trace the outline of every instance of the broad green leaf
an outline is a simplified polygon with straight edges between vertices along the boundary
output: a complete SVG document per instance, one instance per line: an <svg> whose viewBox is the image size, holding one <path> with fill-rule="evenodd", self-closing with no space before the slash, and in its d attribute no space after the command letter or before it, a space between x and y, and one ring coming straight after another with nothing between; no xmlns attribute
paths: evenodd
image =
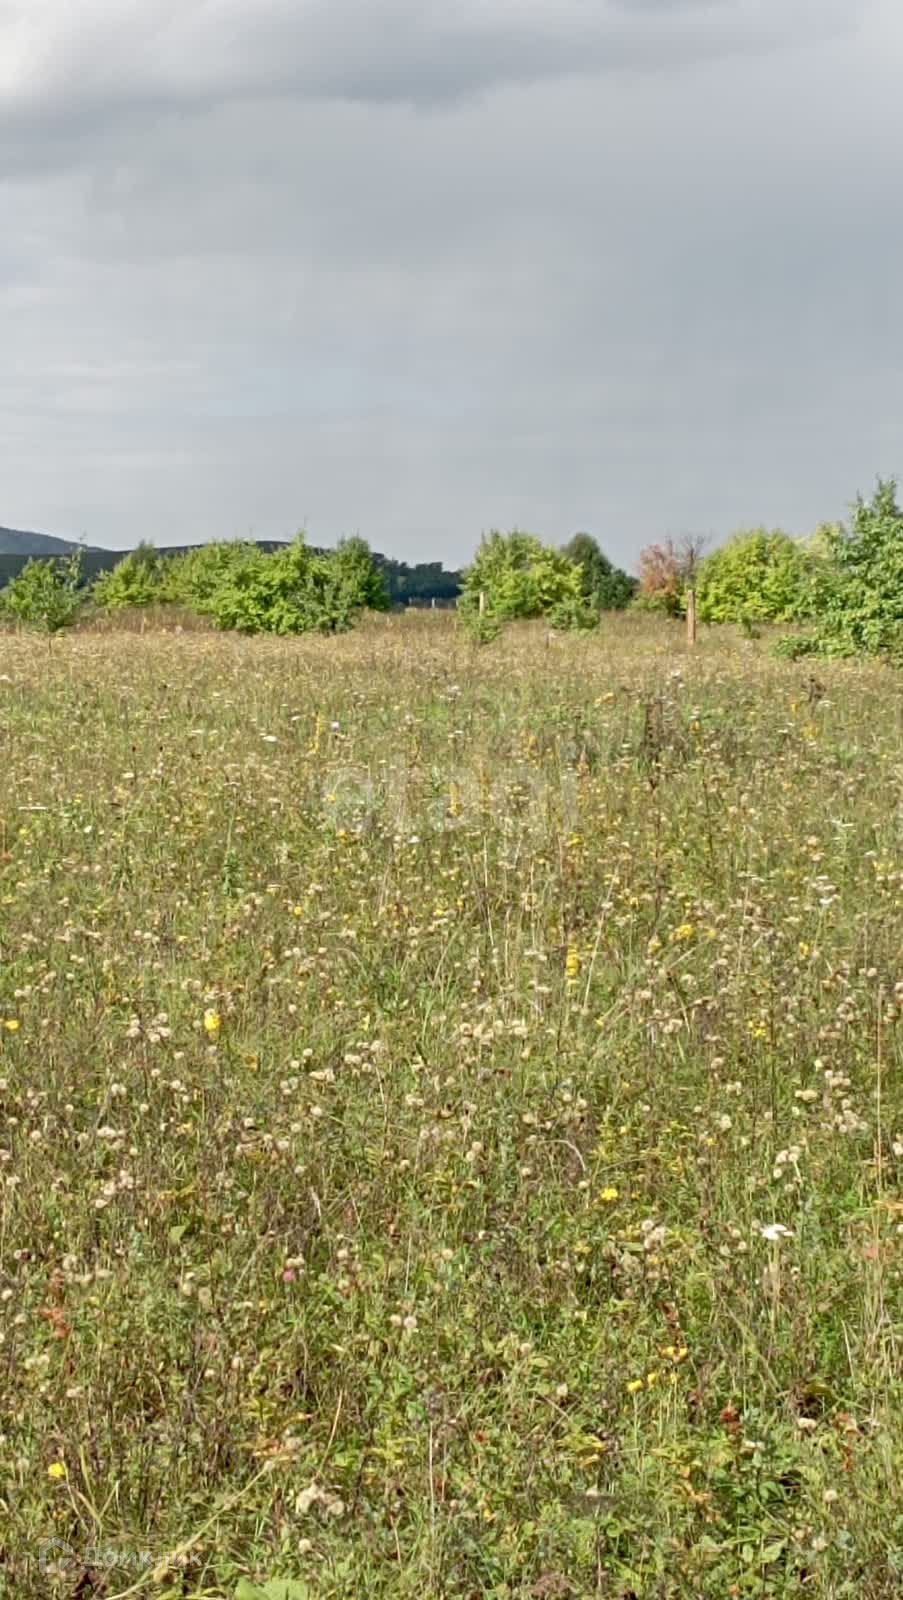
<svg viewBox="0 0 903 1600"><path fill-rule="evenodd" d="M306 1584L297 1580L279 1578L270 1580L262 1587L252 1584L246 1579L240 1579L235 1596L235 1600L310 1600L310 1591Z"/></svg>

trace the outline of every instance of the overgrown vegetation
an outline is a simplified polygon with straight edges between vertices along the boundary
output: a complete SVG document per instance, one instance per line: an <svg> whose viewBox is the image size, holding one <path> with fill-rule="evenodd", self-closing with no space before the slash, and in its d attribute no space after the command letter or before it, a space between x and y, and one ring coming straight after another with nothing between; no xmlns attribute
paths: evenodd
<svg viewBox="0 0 903 1600"><path fill-rule="evenodd" d="M335 632L348 629L366 602L372 561L362 568L343 561L338 553L323 554L309 550L300 534L291 546L268 555L247 544L220 565L218 581L206 597L195 595L191 602L199 613L210 617L217 627L247 633L298 634L308 632ZM191 569L194 579L203 566L199 562Z"/></svg>
<svg viewBox="0 0 903 1600"><path fill-rule="evenodd" d="M581 621L589 610L583 599L581 568L562 552L520 529L506 534L496 531L484 536L471 565L464 573L459 607L465 618L478 612L482 594L487 616L497 623L519 619L542 618L565 627Z"/></svg>
<svg viewBox="0 0 903 1600"><path fill-rule="evenodd" d="M453 605L459 592L459 572L445 569L441 562L420 562L412 565L375 552L372 559L384 582L391 605ZM43 559L45 555L40 536L20 535L0 527L0 589L23 569L27 556L17 551L15 542L17 538L27 541L35 538L38 546L32 554ZM85 546L83 550L83 583L113 569L124 557L124 553ZM180 556L191 554L199 546L162 546L156 551L163 561L169 562ZM284 541L262 540L252 542L266 554L284 547ZM45 553L57 555L69 553L64 549ZM14 542L11 550L6 542L8 537ZM50 540L50 545L63 542Z"/></svg>
<svg viewBox="0 0 903 1600"><path fill-rule="evenodd" d="M367 610L379 611L426 594L456 599L464 632L475 643L491 643L510 621L543 618L554 631L592 631L605 613L628 607L677 619L685 611L688 588L696 590L698 620L704 623L736 623L749 635L758 624L813 623L812 629L779 638L774 648L788 660L815 653L830 656L881 655L903 661L903 521L894 480L880 481L871 500L856 500L850 525L822 523L810 538L796 541L779 530L745 529L705 557L705 539L693 536L648 545L640 552L638 581L614 566L591 535L579 532L560 550L521 530L485 535L465 574L444 573L440 563L411 568L373 555L364 539L343 539L335 550L313 550L300 534L291 545L221 542L168 554L143 544L94 579L90 602L109 613L169 604L181 605L225 630L287 634L346 631ZM0 593L0 614L53 634L77 619L85 596L78 596L88 555L77 552L72 558L31 561Z"/></svg>
<svg viewBox="0 0 903 1600"><path fill-rule="evenodd" d="M639 580L634 604L638 609L675 618L684 612L686 591L695 582L705 543L705 539L688 536L677 542L670 538L662 543L653 543L641 550L639 558Z"/></svg>
<svg viewBox="0 0 903 1600"><path fill-rule="evenodd" d="M825 530L828 554L818 595L819 625L813 637L813 648L824 653L841 656L885 654L903 662L903 512L898 505L896 480L880 480L871 499L857 498L849 528L831 525Z"/></svg>
<svg viewBox="0 0 903 1600"><path fill-rule="evenodd" d="M611 563L590 534L578 533L561 551L518 529L506 534L494 531L483 538L472 564L463 574L459 608L469 634L483 643L495 637L504 621L544 618L554 629L585 631L595 628L603 611L624 609L636 588L635 582ZM478 611L482 594L485 612Z"/></svg>
<svg viewBox="0 0 903 1600"><path fill-rule="evenodd" d="M30 559L22 569L0 592L0 620L4 617L41 632L50 638L73 624L81 608L80 586L82 565L81 552L76 550L63 558Z"/></svg>
<svg viewBox="0 0 903 1600"><path fill-rule="evenodd" d="M693 654L667 620L616 615L599 632L549 640L546 626L510 626L503 650L475 654L445 617L395 616L330 639L117 633L67 635L51 653L25 634L0 634L0 1335L4 1477L0 1585L25 1600L231 1600L260 1593L284 1600L524 1600L567 1595L620 1600L896 1600L901 1588L901 1261L903 860L894 804L903 754L897 675L879 662L795 666L713 629Z"/></svg>
<svg viewBox="0 0 903 1600"><path fill-rule="evenodd" d="M100 574L93 584L92 595L94 602L103 609L114 611L157 604L170 597L168 582L168 566L152 545L143 542L133 551L124 556L114 567Z"/></svg>
<svg viewBox="0 0 903 1600"><path fill-rule="evenodd" d="M696 578L697 613L701 621L749 624L765 622L792 622L811 616L817 597L819 563L812 551L779 530L770 531L762 528L738 534L703 560Z"/></svg>
<svg viewBox="0 0 903 1600"><path fill-rule="evenodd" d="M388 606L387 588L364 539L342 540L334 552L311 551L300 533L292 544L270 552L251 542L220 542L198 547L165 561L149 546L141 546L95 582L92 593L95 603L107 610L174 602L210 618L217 627L245 633L269 632L283 635L346 630L364 608L383 610Z"/></svg>
<svg viewBox="0 0 903 1600"><path fill-rule="evenodd" d="M612 563L591 535L583 532L576 534L564 548L564 554L581 569L581 591L585 602L594 612L622 610L629 604L637 589L637 581Z"/></svg>

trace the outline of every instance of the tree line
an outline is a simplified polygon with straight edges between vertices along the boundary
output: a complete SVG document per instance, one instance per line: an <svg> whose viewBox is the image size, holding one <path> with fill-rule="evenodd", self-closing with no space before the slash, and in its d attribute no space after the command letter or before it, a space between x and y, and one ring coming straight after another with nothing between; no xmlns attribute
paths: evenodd
<svg viewBox="0 0 903 1600"><path fill-rule="evenodd" d="M697 619L706 624L734 623L749 633L760 624L794 624L794 631L778 638L774 647L783 655L885 655L903 661L903 513L898 502L896 480L879 480L872 496L856 498L848 522L822 523L810 537L796 540L781 530L744 529L706 555L704 539L693 537L650 544L641 551L635 580L613 567L590 536L580 533L562 551L520 532L487 535L464 577L459 605L476 638L493 639L505 622L517 617L544 617L554 628L595 628L604 611L625 606L674 618L684 614L690 589L695 593Z"/></svg>
<svg viewBox="0 0 903 1600"><path fill-rule="evenodd" d="M374 552L372 558L384 579L391 605L454 603L460 591L460 571L446 569L442 562L405 563ZM113 569L133 553L81 547L80 578L82 587L88 587L103 573ZM22 571L30 559L61 559L67 551L45 555L41 550L28 554L0 550L0 591ZM200 546L174 546L157 549L157 554L165 561L189 554ZM286 549L286 541L243 541L269 554ZM315 554L325 554L323 550L315 550Z"/></svg>
<svg viewBox="0 0 903 1600"><path fill-rule="evenodd" d="M90 608L109 611L159 604L181 605L226 630L288 634L351 628L362 612L428 599L456 601L463 625L478 642L490 642L508 621L540 617L559 630L594 630L606 612L631 608L680 617L692 587L701 623L736 623L748 631L761 623L798 625L776 645L784 654L889 655L903 660L903 516L894 479L880 480L870 498L857 497L848 523L823 523L809 539L797 540L779 530L745 529L708 554L701 538L650 544L641 551L636 579L613 564L590 534L579 532L561 549L521 530L485 534L470 566L460 575L431 562L412 567L374 554L363 538L342 539L334 550L314 549L301 534L289 545L220 541L170 554L144 543L86 581L87 558L107 553L75 551L62 558L29 559L0 590L0 616L56 633Z"/></svg>

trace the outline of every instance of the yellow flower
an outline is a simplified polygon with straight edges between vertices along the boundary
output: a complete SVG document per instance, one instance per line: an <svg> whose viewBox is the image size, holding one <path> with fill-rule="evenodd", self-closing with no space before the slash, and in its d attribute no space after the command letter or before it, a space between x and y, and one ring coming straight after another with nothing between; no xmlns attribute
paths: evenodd
<svg viewBox="0 0 903 1600"><path fill-rule="evenodd" d="M205 1032L211 1040L215 1040L219 1035L221 1024L221 1018L219 1012L209 1009L204 1012L203 1024Z"/></svg>
<svg viewBox="0 0 903 1600"><path fill-rule="evenodd" d="M572 981L576 979L580 970L580 957L577 947L573 944L569 944L566 957L565 968L567 978Z"/></svg>
<svg viewBox="0 0 903 1600"><path fill-rule="evenodd" d="M65 1479L67 1475L65 1464L58 1461L50 1464L47 1469L47 1475L51 1480L58 1481Z"/></svg>
<svg viewBox="0 0 903 1600"><path fill-rule="evenodd" d="M633 1379L626 1384L627 1392L632 1394L640 1391L644 1386L644 1381L641 1379Z"/></svg>
<svg viewBox="0 0 903 1600"><path fill-rule="evenodd" d="M600 1202L605 1203L614 1203L619 1197L619 1189L615 1186L607 1186L600 1192L599 1197Z"/></svg>
<svg viewBox="0 0 903 1600"><path fill-rule="evenodd" d="M18 1031L20 1025L17 1019L10 1018L5 1020L4 1025L5 1029L10 1032L14 1032Z"/></svg>
<svg viewBox="0 0 903 1600"><path fill-rule="evenodd" d="M689 1354L688 1348L683 1345L680 1346L670 1345L660 1350L660 1355L676 1363L679 1363L685 1360Z"/></svg>
<svg viewBox="0 0 903 1600"><path fill-rule="evenodd" d="M800 941L798 947L800 957L805 958L809 956L811 947L807 941Z"/></svg>

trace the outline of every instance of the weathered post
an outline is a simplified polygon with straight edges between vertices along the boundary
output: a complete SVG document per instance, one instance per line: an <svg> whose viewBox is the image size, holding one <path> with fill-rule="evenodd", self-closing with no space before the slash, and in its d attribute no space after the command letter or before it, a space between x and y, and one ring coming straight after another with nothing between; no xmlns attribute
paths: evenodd
<svg viewBox="0 0 903 1600"><path fill-rule="evenodd" d="M486 603L485 591L480 591L479 598L479 615L481 616L485 615Z"/></svg>
<svg viewBox="0 0 903 1600"><path fill-rule="evenodd" d="M691 588L687 590L686 602L687 643L691 646L695 646L697 634L696 623L696 609L695 590Z"/></svg>

